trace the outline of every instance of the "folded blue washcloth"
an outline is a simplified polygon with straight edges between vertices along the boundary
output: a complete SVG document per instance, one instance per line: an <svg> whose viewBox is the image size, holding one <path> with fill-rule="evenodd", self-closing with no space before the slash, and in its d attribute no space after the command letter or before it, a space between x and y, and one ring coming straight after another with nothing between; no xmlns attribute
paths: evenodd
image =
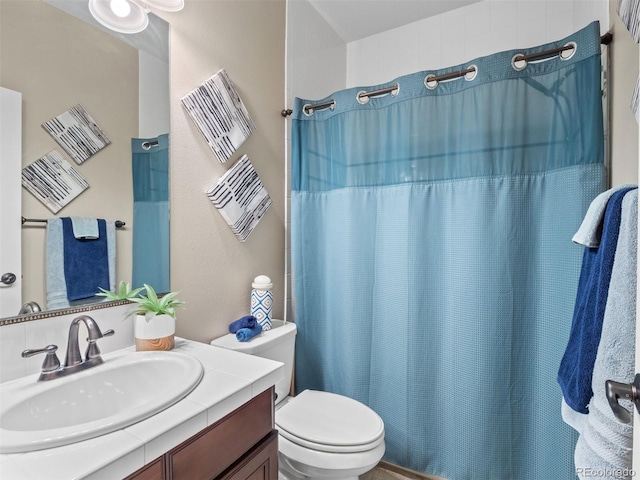
<svg viewBox="0 0 640 480"><path fill-rule="evenodd" d="M235 333L237 341L244 342L248 341L258 335L262 332L262 327L258 322L254 327L250 328L241 328Z"/></svg>
<svg viewBox="0 0 640 480"><path fill-rule="evenodd" d="M588 405L593 395L592 386L593 369L601 336L604 316L620 227L622 201L626 193L631 189L627 188L616 191L608 201L603 221L602 238L599 246L595 248L585 247L584 252L571 329L567 346L559 368L558 379L566 404L577 412L585 414L589 413Z"/></svg>
<svg viewBox="0 0 640 480"><path fill-rule="evenodd" d="M256 326L257 320L254 316L248 315L233 322L229 325L229 333L235 333L242 328L252 328Z"/></svg>

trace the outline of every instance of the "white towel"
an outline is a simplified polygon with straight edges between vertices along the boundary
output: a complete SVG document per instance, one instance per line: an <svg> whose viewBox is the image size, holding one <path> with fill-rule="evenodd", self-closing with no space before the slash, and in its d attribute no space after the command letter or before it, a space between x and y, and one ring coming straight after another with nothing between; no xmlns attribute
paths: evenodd
<svg viewBox="0 0 640 480"><path fill-rule="evenodd" d="M591 203L581 225L575 235L573 236L572 241L585 247L594 248L599 246L602 234L603 220L607 204L612 195L619 190L636 186L629 184L624 184L612 188L598 195Z"/></svg>
<svg viewBox="0 0 640 480"><path fill-rule="evenodd" d="M581 434L587 421L587 415L576 411L569 406L563 397L561 405L561 414L563 421L576 430L576 431Z"/></svg>
<svg viewBox="0 0 640 480"><path fill-rule="evenodd" d="M619 421L614 415L608 403L605 391L605 381L609 379L630 383L634 380L636 301L637 216L638 200L638 189L627 192L623 201L620 229L602 329L602 333L594 367L592 385L594 394L589 407L589 413L576 446L575 455L576 472L581 479L591 478L590 472L597 471L616 472L616 479L630 479L631 467L633 426ZM631 402L622 402L623 406L632 411Z"/></svg>

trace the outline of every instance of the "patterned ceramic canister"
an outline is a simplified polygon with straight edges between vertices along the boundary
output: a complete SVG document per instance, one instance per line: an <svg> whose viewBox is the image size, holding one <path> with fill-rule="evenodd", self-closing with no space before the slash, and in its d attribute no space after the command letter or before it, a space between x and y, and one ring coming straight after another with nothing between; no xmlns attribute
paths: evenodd
<svg viewBox="0 0 640 480"><path fill-rule="evenodd" d="M262 327L263 331L271 329L272 318L271 316L273 301L273 294L271 290L273 286L269 277L261 275L254 279L252 284L251 299L251 313Z"/></svg>

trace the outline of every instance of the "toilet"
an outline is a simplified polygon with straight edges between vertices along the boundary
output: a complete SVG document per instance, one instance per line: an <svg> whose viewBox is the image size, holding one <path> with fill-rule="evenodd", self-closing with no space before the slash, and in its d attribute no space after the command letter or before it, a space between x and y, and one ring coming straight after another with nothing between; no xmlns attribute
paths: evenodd
<svg viewBox="0 0 640 480"><path fill-rule="evenodd" d="M381 418L369 407L355 400L342 395L308 389L293 397L289 396L293 367L296 324L273 319L272 328L247 342L239 342L232 333L211 341L212 345L282 362L285 366L285 377L276 384L275 424L279 432L278 444L279 454L279 480L320 479L354 479L372 469L381 459L385 451L384 424Z"/></svg>

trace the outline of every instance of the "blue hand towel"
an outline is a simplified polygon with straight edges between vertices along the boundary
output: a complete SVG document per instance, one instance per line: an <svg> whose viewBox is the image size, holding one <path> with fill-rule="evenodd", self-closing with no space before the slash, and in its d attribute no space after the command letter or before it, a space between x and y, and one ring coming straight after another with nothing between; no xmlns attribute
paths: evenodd
<svg viewBox="0 0 640 480"><path fill-rule="evenodd" d="M634 188L636 185L624 184L612 188L598 195L591 203L581 225L575 234L572 239L573 242L587 247L598 247L600 243L601 239L603 224L603 220L607 204L613 194L620 190Z"/></svg>
<svg viewBox="0 0 640 480"><path fill-rule="evenodd" d="M70 305L67 298L66 285L64 277L64 250L62 228L62 220L59 218L51 218L47 220L46 235L46 269L47 309L53 309L68 308Z"/></svg>
<svg viewBox="0 0 640 480"><path fill-rule="evenodd" d="M107 235L106 222L102 219L98 219L99 238L95 240L88 240L76 239L73 233L73 227L71 219L67 217L62 217L64 253L64 269L67 297L69 301L92 297L102 289L110 290L109 265L109 250L107 242Z"/></svg>
<svg viewBox="0 0 640 480"><path fill-rule="evenodd" d="M244 328L251 328L255 327L257 321L255 317L250 315L247 315L233 322L229 326L229 332L235 334L239 329Z"/></svg>
<svg viewBox="0 0 640 480"><path fill-rule="evenodd" d="M94 218L86 217L70 217L72 222L73 230L74 237L77 239L94 240L99 238L99 234L98 219Z"/></svg>
<svg viewBox="0 0 640 480"><path fill-rule="evenodd" d="M250 328L240 328L235 334L237 340L241 342L245 342L258 335L262 332L262 326L257 322L254 327Z"/></svg>
<svg viewBox="0 0 640 480"><path fill-rule="evenodd" d="M623 197L631 188L617 190L608 201L604 217L603 231L600 245L595 248L586 247L584 252L569 340L559 368L558 379L565 401L570 408L580 413L589 413L588 406L593 394L591 385L594 365L602 330L602 326L619 232Z"/></svg>

